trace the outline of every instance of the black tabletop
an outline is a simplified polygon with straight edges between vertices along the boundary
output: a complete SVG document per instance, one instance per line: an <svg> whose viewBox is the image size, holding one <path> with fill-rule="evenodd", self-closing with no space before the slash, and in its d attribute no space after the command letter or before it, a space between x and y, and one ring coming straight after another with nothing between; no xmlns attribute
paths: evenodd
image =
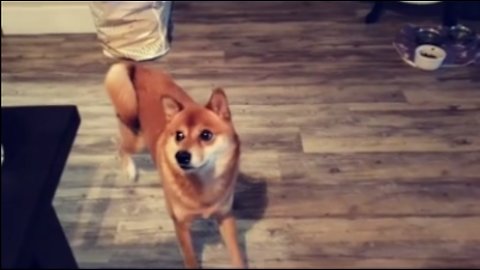
<svg viewBox="0 0 480 270"><path fill-rule="evenodd" d="M27 242L26 238L34 234L36 223L52 203L54 195L80 123L79 113L75 106L24 106L22 107L2 107L1 118L1 137L5 158L2 166L1 191L1 262L2 268L14 268L22 258L19 257Z"/></svg>

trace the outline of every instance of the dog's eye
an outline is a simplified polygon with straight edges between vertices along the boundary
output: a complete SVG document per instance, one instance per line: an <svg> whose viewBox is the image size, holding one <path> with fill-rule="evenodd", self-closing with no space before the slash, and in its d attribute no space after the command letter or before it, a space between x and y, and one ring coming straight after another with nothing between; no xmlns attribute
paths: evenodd
<svg viewBox="0 0 480 270"><path fill-rule="evenodd" d="M207 130L203 130L200 134L200 139L204 141L210 141L212 139L213 135L213 133L211 131Z"/></svg>
<svg viewBox="0 0 480 270"><path fill-rule="evenodd" d="M177 131L176 134L175 138L177 142L178 142L182 141L185 137L184 133L180 131Z"/></svg>

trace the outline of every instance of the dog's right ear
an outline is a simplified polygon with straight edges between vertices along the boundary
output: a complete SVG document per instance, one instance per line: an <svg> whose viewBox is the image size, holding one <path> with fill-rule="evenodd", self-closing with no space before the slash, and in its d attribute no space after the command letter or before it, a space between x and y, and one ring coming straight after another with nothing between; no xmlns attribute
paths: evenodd
<svg viewBox="0 0 480 270"><path fill-rule="evenodd" d="M215 88L217 89L214 89L208 102L206 106L209 109L225 120L230 121L231 119L231 115L229 107L229 103L226 95L223 89L219 88Z"/></svg>
<svg viewBox="0 0 480 270"><path fill-rule="evenodd" d="M183 110L183 105L178 102L172 98L168 96L164 96L161 100L163 109L167 120L168 122L171 121L174 116L182 110Z"/></svg>

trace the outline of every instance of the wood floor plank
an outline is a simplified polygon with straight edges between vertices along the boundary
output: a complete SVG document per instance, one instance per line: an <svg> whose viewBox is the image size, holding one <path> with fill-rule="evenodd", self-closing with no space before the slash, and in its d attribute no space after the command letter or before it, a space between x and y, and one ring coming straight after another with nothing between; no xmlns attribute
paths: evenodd
<svg viewBox="0 0 480 270"><path fill-rule="evenodd" d="M280 166L282 173L282 183L303 183L313 185L321 184L340 185L355 183L400 183L419 182L427 184L431 182L442 182L450 181L455 183L476 181L480 181L480 154L476 152L468 152L436 153L366 153L354 154L350 153L340 154L281 154L280 159Z"/></svg>
<svg viewBox="0 0 480 270"><path fill-rule="evenodd" d="M393 182L388 183L369 183L342 185L304 185L295 183L280 185L268 186L268 205L265 216L270 217L294 217L303 218L315 216L319 218L333 216L349 218L376 217L384 217L433 216L445 216L449 217L474 216L480 214L480 208L477 203L480 192L478 177L467 182L455 183L451 181L432 183L410 183L406 184ZM248 199L253 200L250 196Z"/></svg>
<svg viewBox="0 0 480 270"><path fill-rule="evenodd" d="M337 121L333 117L321 127L306 127L301 130L304 153L311 153L383 152L453 152L480 151L480 131L478 127L480 123L480 114L476 111L457 116L456 112L435 112L431 113L425 112L385 113L381 114L359 113L345 116Z"/></svg>
<svg viewBox="0 0 480 270"><path fill-rule="evenodd" d="M405 94L409 103L416 104L434 104L457 103L479 105L480 103L480 93L479 88L480 84L476 84L475 86L472 85L470 89L466 88L457 89L453 89L450 91L440 91L420 89L416 90L408 90L404 91Z"/></svg>
<svg viewBox="0 0 480 270"><path fill-rule="evenodd" d="M464 136L458 137L453 135L446 138L428 135L407 137L401 136L392 136L384 138L364 137L347 137L331 139L332 138L324 138L318 139L318 137L309 133L305 133L303 137L303 148L305 153L343 153L352 152L356 153L371 152L453 152L480 151L480 139L477 135L469 136Z"/></svg>

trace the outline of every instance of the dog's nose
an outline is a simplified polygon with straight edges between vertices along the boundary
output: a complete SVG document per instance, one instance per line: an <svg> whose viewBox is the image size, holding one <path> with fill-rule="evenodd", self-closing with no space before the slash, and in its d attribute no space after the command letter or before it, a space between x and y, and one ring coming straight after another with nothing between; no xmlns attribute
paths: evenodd
<svg viewBox="0 0 480 270"><path fill-rule="evenodd" d="M191 154L189 152L185 151L178 151L175 156L176 159L179 165L186 166L184 165L189 165L191 160Z"/></svg>

